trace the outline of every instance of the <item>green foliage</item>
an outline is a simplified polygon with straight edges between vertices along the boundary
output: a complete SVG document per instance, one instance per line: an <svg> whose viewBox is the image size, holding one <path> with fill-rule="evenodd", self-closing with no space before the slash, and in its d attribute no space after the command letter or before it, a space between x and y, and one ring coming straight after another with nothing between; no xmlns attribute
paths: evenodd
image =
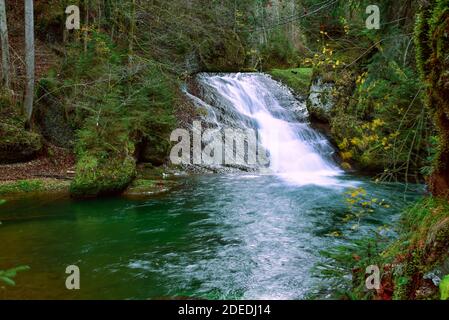
<svg viewBox="0 0 449 320"><path fill-rule="evenodd" d="M155 180L139 179L137 180L135 180L132 185L133 187L144 188L150 188L154 187L156 182Z"/></svg>
<svg viewBox="0 0 449 320"><path fill-rule="evenodd" d="M395 62L387 59L383 54L379 53L373 57L367 70L356 79L356 89L354 95L347 105L346 100L340 101L335 110L335 115L331 121L332 131L336 138L345 161L353 160L364 170L382 173L381 177L390 180L415 178L419 179L420 168L426 165L429 157L430 147L428 143L429 138L433 133L430 120L423 106L423 94L422 85L416 75L411 69L401 67Z"/></svg>
<svg viewBox="0 0 449 320"><path fill-rule="evenodd" d="M140 3L139 8L140 12L146 17L145 21L140 23L136 32L139 40L139 51L157 61L176 73L181 74L189 74L201 71L240 71L249 67L246 55L250 48L249 34L246 29L250 25L251 11L255 4L254 0L246 0L234 2L227 2L195 0L186 5L184 1L155 1Z"/></svg>
<svg viewBox="0 0 449 320"><path fill-rule="evenodd" d="M263 68L268 70L277 67L288 67L297 66L299 59L299 52L294 47L291 41L286 36L285 32L279 31L275 31L269 38L266 44L262 45L260 52L262 60Z"/></svg>
<svg viewBox="0 0 449 320"><path fill-rule="evenodd" d="M447 257L446 253L449 247L449 205L444 199L434 198L426 198L415 205L405 212L403 217L401 237L397 242L391 245L387 252L390 260L395 262L395 268L393 271L395 284L400 282L402 278L402 283L395 292L394 297L398 299L418 298L422 299L429 298L425 296L418 296L419 287L423 282L423 275L430 271L444 261ZM408 278L407 282L403 281Z"/></svg>
<svg viewBox="0 0 449 320"><path fill-rule="evenodd" d="M21 266L6 270L0 270L0 282L2 282L6 284L11 286L15 286L16 284L14 280L14 279L17 275L18 272L22 272L30 270L30 267L26 266Z"/></svg>
<svg viewBox="0 0 449 320"><path fill-rule="evenodd" d="M237 34L230 32L218 38L209 39L200 46L198 53L201 61L206 71L223 72L229 72L243 70L245 67L246 58L245 49L240 39Z"/></svg>
<svg viewBox="0 0 449 320"><path fill-rule="evenodd" d="M138 158L140 144L150 144L153 151L159 155L167 155L170 144L169 139L171 130L176 124L173 105L178 93L177 81L160 64L142 57L134 56L129 64L129 55L119 47L105 34L97 31L90 33L86 48L80 44L71 45L69 57L62 71L64 83L52 78L46 80L44 85L64 100L73 123L78 128L75 149L77 156L76 176L70 189L74 196L93 196L121 192L134 178L136 160L132 157Z"/></svg>
<svg viewBox="0 0 449 320"><path fill-rule="evenodd" d="M439 287L440 287L440 299L443 300L449 300L449 274L442 279L442 280Z"/></svg>
<svg viewBox="0 0 449 320"><path fill-rule="evenodd" d="M429 115L423 108L425 87L418 77L414 63L414 48L411 36L417 4L385 0L378 3L381 10L381 30L366 30L365 25L365 8L372 3L364 0L332 3L312 16L302 20L301 24L307 33L309 53L303 62L314 67L314 75L326 83L332 83L336 86L333 94L336 105L328 116L314 115L315 111L310 108L315 118L330 125L330 134L340 149L344 168L349 169L353 166L367 173L374 173L386 180L421 180L421 167L429 165L432 149L429 140L434 134ZM302 2L309 11L322 5L316 1L310 0Z"/></svg>
<svg viewBox="0 0 449 320"><path fill-rule="evenodd" d="M433 198L427 198L417 204L405 212L403 221L404 231L410 233L409 241L414 242L418 242L430 234L438 230L432 230L441 222L447 220L449 217L449 203L443 199L431 197Z"/></svg>

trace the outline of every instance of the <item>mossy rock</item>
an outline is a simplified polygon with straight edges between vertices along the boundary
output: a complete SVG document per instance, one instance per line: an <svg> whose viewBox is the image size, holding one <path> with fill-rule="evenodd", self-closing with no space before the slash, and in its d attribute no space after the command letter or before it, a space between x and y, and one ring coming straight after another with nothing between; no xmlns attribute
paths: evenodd
<svg viewBox="0 0 449 320"><path fill-rule="evenodd" d="M36 104L33 117L34 117L34 122L45 139L58 147L67 148L71 148L74 146L75 132L69 120L66 108L61 102L49 93L58 91L58 87L59 83L55 79L56 75L52 73L46 78L40 79L38 87L38 95L40 102Z"/></svg>
<svg viewBox="0 0 449 320"><path fill-rule="evenodd" d="M42 148L42 143L40 135L34 132L29 131L25 129L25 122L18 107L14 105L8 92L0 90L0 164L22 162L33 159Z"/></svg>
<svg viewBox="0 0 449 320"><path fill-rule="evenodd" d="M143 199L159 194L169 191L177 185L177 182L173 180L157 179L136 179L128 188L123 194L124 197L132 199Z"/></svg>
<svg viewBox="0 0 449 320"><path fill-rule="evenodd" d="M94 156L90 155L84 155L77 163L75 180L71 183L70 191L72 196L76 198L86 198L118 194L124 191L134 178L136 174L136 163L134 159L128 156L123 159L118 158L104 159L101 160Z"/></svg>
<svg viewBox="0 0 449 320"><path fill-rule="evenodd" d="M14 117L14 115L8 115L0 114L0 117L6 120L0 122L0 164L22 162L33 159L42 148L42 142L39 134L25 130L22 122L18 119L10 118L11 116Z"/></svg>

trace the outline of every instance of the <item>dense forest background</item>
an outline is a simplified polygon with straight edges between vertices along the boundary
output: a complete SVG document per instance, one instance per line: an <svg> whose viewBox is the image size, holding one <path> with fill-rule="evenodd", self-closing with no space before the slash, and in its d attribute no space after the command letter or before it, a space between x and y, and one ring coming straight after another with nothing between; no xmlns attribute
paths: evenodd
<svg viewBox="0 0 449 320"><path fill-rule="evenodd" d="M384 248L366 255L360 264L368 259L380 260L387 274L376 297L417 298L428 284L423 278L424 273L447 259L446 251L449 244L447 197L449 186L448 50L449 2L445 0L417 1L376 0L381 12L380 30L368 30L365 24L368 14L364 11L373 1L309 0L243 0L239 1L205 0L172 1L142 0L46 0L34 1L33 55L30 59L30 42L26 30L28 18L23 0L7 0L5 8L9 40L2 39L2 86L0 92L0 163L16 163L43 157L73 167L75 175L70 187L71 195L78 197L89 197L121 192L134 180L140 162L158 167L167 163L170 132L176 127L188 125L199 113L185 97L182 89L197 72L265 71L289 85L300 95L307 93L312 82L332 83L330 91L321 99L331 99L333 108L325 111L309 106L312 122L328 135L338 150L343 168L372 175L379 181L427 182L435 198L428 197L407 213L403 239L386 255L380 255ZM65 7L75 3L81 10L81 29L69 31L65 28ZM301 70L312 69L310 78L305 77ZM395 264L401 264L403 271L395 272ZM340 259L352 267L355 261ZM357 297L366 296L365 292L355 291ZM436 295L431 289L424 298Z"/></svg>

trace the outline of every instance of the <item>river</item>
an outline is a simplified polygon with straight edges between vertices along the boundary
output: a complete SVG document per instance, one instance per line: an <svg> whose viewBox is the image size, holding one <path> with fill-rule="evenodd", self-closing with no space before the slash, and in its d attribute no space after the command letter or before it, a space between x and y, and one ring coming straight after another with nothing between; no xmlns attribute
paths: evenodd
<svg viewBox="0 0 449 320"><path fill-rule="evenodd" d="M195 175L177 178L180 186L169 192L144 200L131 200L119 197L82 201L48 196L23 198L7 202L0 210L0 269L29 264L31 270L17 275L17 286L0 289L0 298L37 299L166 299L183 297L213 299L305 299L311 296L327 299L329 291L335 290L329 282L313 272L313 267L324 259L319 252L351 241L398 219L402 209L418 197L422 191L419 186L412 186L407 193L403 184L376 184L365 178L344 173L334 160L333 149L324 137L309 126L305 107L284 87L262 74L237 75L199 75L203 93L201 97L192 97L209 110L205 122L242 128L252 127L261 131L262 143L272 156L269 170ZM343 219L350 211L346 199L353 188L363 188L370 199L383 200L389 206L381 206L362 219L358 228L354 230L354 222ZM65 288L66 268L69 264L79 266L81 274L81 290L70 291ZM267 137L271 128L281 133L276 153Z"/></svg>

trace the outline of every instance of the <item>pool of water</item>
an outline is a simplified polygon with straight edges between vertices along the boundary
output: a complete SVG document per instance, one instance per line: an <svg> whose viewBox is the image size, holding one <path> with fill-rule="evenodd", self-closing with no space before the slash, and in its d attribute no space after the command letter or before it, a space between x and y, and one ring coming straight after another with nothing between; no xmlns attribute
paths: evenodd
<svg viewBox="0 0 449 320"><path fill-rule="evenodd" d="M351 234L351 225L341 219L349 212L344 195L351 187L364 187L372 198L385 199L392 207L378 210L362 221L361 227L356 233L360 235L397 219L402 208L419 196L419 191L404 192L404 186L399 184L378 185L362 179L346 175L338 178L340 183L329 187L309 185L301 186L289 185L274 175L214 175L183 178L181 187L148 200L137 201L120 198L112 198L84 201L76 201L69 199L30 198L11 201L0 208L0 270L19 265L29 265L32 270L18 274L16 287L0 287L0 298L31 299L165 299L177 297L216 299L304 299L320 285L321 279L311 274L312 267L322 259L319 251L350 240L350 238L328 236L337 229ZM70 265L78 265L81 273L81 290L71 292L65 288L65 268Z"/></svg>

